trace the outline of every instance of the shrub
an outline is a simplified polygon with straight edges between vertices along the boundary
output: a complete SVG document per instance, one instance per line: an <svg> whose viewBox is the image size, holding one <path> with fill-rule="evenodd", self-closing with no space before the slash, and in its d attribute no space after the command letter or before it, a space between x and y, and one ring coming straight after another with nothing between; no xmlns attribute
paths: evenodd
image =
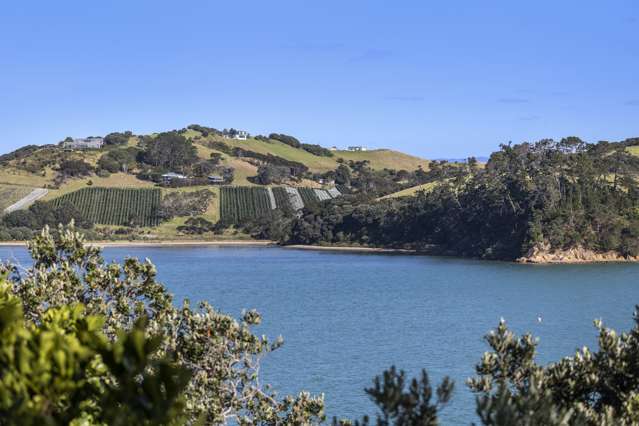
<svg viewBox="0 0 639 426"><path fill-rule="evenodd" d="M55 239L47 228L29 244L34 267L11 276L12 292L20 299L26 320L37 324L45 323L51 309L58 309L81 302L86 306L81 317L101 316L104 320L94 330L103 334L108 341L117 345L122 331L133 334L131 344L143 354L151 354L156 346L158 354L174 354L178 371L189 370L192 374L185 388L163 382L158 383L164 390L148 397L119 386L114 397L132 396L136 401L147 402L144 406L156 413L170 407L174 391L184 396L187 419L179 424L199 422L203 424L237 423L248 424L303 424L314 423L323 419L323 397L310 397L306 392L280 400L260 382L259 370L261 358L282 345L280 340L273 341L254 335L251 329L261 321L260 315L253 310L247 311L239 321L217 311L206 303L201 303L199 309L192 309L188 300L180 308L173 306L173 299L164 286L156 281L154 264L129 258L122 264L104 262L99 248L85 245L83 237L71 228L60 227ZM142 372L167 372L166 368L145 368L139 358L125 359L120 362L115 358L117 368L110 369L107 374L111 379L108 383L123 383L132 386L145 377ZM140 344L144 335L152 339L153 345ZM136 326L142 320L146 321L143 333ZM153 380L147 388L142 381L143 389L155 389ZM126 352L127 344L115 354ZM166 401L157 401L161 396L167 396ZM108 364L112 359L102 356ZM88 340L97 340L89 335ZM118 424L140 424L134 422Z"/></svg>
<svg viewBox="0 0 639 426"><path fill-rule="evenodd" d="M108 134L104 137L104 141L105 145L123 145L127 144L129 140L133 135L131 131L126 131L123 133L115 132Z"/></svg>
<svg viewBox="0 0 639 426"><path fill-rule="evenodd" d="M197 152L193 144L182 135L176 132L160 133L156 138L144 138L143 146L144 148L139 157L141 161L154 167L160 167L175 171L192 166L197 160Z"/></svg>
<svg viewBox="0 0 639 426"><path fill-rule="evenodd" d="M82 160L65 160L60 163L59 168L61 175L71 177L81 177L86 176L92 173L93 167L89 164Z"/></svg>
<svg viewBox="0 0 639 426"><path fill-rule="evenodd" d="M101 331L104 323L103 316L86 315L86 309L82 304L76 303L45 308L37 321L32 321L24 311L24 299L15 296L10 284L0 277L0 339L3 349L0 353L0 414L2 424L21 425L56 424L172 424L184 414L184 403L181 393L189 379L188 369L177 366L165 356L158 356L160 338L145 336L144 321L140 320L127 332L117 330L115 339L110 342Z"/></svg>
<svg viewBox="0 0 639 426"><path fill-rule="evenodd" d="M291 146L295 148L300 148L301 144L301 142L296 138L292 136L283 134L272 133L269 135L269 139L276 140Z"/></svg>
<svg viewBox="0 0 639 426"><path fill-rule="evenodd" d="M169 219L176 216L195 216L205 213L208 208L210 201L214 197L214 193L205 189L197 191L185 191L181 192L177 191L167 194L161 201L158 214L162 219Z"/></svg>
<svg viewBox="0 0 639 426"><path fill-rule="evenodd" d="M185 221L185 225L178 226L177 229L178 231L183 233L188 234L200 235L207 232L211 232L215 230L215 224L203 218L199 217L198 218L190 217Z"/></svg>

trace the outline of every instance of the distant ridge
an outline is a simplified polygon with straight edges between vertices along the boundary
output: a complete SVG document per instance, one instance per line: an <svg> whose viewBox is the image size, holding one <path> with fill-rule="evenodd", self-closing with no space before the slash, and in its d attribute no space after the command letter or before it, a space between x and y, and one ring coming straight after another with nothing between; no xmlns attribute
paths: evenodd
<svg viewBox="0 0 639 426"><path fill-rule="evenodd" d="M437 158L432 160L433 161L445 161L451 163L466 163L468 159L469 158ZM489 156L475 156L474 158L478 161L484 163L488 161L489 160Z"/></svg>

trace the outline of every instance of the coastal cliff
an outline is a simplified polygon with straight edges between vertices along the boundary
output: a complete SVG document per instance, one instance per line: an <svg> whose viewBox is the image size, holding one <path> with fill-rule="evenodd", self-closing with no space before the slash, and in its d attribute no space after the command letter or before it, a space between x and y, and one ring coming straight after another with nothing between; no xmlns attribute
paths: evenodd
<svg viewBox="0 0 639 426"><path fill-rule="evenodd" d="M535 263L539 264L560 263L564 264L579 263L606 262L634 262L639 261L639 256L624 256L619 253L614 251L598 252L578 246L569 249L557 250L552 249L549 244L538 244L532 248L523 256L515 260L519 263Z"/></svg>

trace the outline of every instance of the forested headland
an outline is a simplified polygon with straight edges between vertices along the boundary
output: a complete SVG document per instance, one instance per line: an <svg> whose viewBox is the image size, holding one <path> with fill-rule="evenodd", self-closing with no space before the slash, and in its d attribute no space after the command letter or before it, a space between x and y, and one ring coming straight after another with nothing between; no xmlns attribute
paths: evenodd
<svg viewBox="0 0 639 426"><path fill-rule="evenodd" d="M414 196L378 199L379 191L365 189L332 201L310 206L297 215L282 215L249 224L247 228L255 235L278 240L283 244L355 245L412 249L431 253L492 259L514 260L536 251L563 251L578 248L598 253L613 252L621 258L632 258L639 254L638 174L639 160L627 150L639 142L636 138L617 143L602 142L589 144L571 136L560 141L544 140L534 143L501 146L483 166L472 160L463 164L433 163L420 177L420 182L430 184ZM362 179L362 172L354 171L349 176L350 183Z"/></svg>

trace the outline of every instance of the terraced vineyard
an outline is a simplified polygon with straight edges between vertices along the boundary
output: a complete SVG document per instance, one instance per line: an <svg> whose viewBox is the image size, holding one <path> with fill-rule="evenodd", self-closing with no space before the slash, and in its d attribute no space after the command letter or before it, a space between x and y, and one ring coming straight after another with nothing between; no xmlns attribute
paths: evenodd
<svg viewBox="0 0 639 426"><path fill-rule="evenodd" d="M281 187L274 187L272 189L276 202L277 208L292 208L289 195L285 188Z"/></svg>
<svg viewBox="0 0 639 426"><path fill-rule="evenodd" d="M305 206L309 206L315 204L317 204L319 200L313 188L297 188Z"/></svg>
<svg viewBox="0 0 639 426"><path fill-rule="evenodd" d="M300 210L307 206L315 205L321 201L329 200L342 195L335 187L328 190L309 188L277 187L267 188L253 187L227 186L220 189L220 218L227 223L240 223L244 220L268 215L272 210L274 201L275 208L284 208Z"/></svg>
<svg viewBox="0 0 639 426"><path fill-rule="evenodd" d="M229 223L239 223L244 220L258 217L266 215L271 211L271 206L268 194L265 188L231 186L221 187L220 196L220 217L222 221Z"/></svg>
<svg viewBox="0 0 639 426"><path fill-rule="evenodd" d="M56 206L68 201L81 211L88 219L97 224L114 225L124 225L137 224L143 226L156 226L160 223L157 214L161 198L161 191L157 188L136 189L132 188L107 188L93 187L78 190L53 199L52 203Z"/></svg>

